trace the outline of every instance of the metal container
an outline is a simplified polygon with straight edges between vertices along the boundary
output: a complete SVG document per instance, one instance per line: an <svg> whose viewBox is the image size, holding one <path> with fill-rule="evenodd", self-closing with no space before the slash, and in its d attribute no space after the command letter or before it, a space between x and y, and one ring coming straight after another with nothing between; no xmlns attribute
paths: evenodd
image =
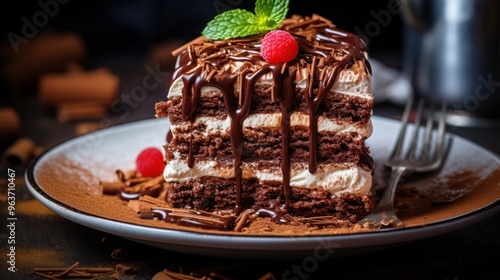
<svg viewBox="0 0 500 280"><path fill-rule="evenodd" d="M457 125L499 124L500 118L500 1L496 0L401 0L404 24L404 59L403 63L404 71L409 75L415 95L429 98L446 100L449 104L450 122Z"/></svg>

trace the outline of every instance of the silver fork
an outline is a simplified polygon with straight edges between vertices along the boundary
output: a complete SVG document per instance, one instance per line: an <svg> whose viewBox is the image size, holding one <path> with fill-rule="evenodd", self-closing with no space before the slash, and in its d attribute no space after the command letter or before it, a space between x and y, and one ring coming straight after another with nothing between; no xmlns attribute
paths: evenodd
<svg viewBox="0 0 500 280"><path fill-rule="evenodd" d="M410 145L406 152L403 155L403 145L413 101L410 99L406 105L401 122L402 122L398 138L395 146L390 157L383 165L391 170L387 186L378 205L372 212L357 223L358 226L373 228L390 227L402 227L403 224L394 211L394 198L396 189L402 177L410 175L414 173L431 172L440 168L445 158L445 131L446 103L442 104L437 122L437 128L434 127L434 106L427 110L425 130L422 138L420 135L420 125L424 112L424 100L420 100L415 117L414 129Z"/></svg>

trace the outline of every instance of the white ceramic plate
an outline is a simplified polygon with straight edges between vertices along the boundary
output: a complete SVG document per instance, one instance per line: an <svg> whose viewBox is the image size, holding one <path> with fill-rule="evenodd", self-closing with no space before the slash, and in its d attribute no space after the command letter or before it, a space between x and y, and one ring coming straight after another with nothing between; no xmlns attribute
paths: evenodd
<svg viewBox="0 0 500 280"><path fill-rule="evenodd" d="M472 225L500 211L500 160L496 155L460 137L448 135L451 144L446 164L439 173L415 182L408 181L403 185L419 188L438 188L445 186L452 202L439 206L412 209L404 218L405 227L397 229L387 229L370 232L314 236L250 236L226 234L222 232L209 233L188 229L171 229L143 223L139 218L124 220L122 214L114 216L114 212L126 211L127 207L115 198L119 210L104 208L98 200L102 197L94 187L98 180L113 177L113 170L132 168L138 152L148 146L161 146L165 141L168 124L165 120L151 119L108 128L69 140L48 150L31 164L26 173L27 185L32 194L47 207L61 216L79 224L141 243L175 251L216 256L245 257L275 257L320 256L326 254L348 254L391 246L439 235ZM373 117L374 133L368 142L376 163L382 162L388 155L399 129L399 122L378 117Z"/></svg>

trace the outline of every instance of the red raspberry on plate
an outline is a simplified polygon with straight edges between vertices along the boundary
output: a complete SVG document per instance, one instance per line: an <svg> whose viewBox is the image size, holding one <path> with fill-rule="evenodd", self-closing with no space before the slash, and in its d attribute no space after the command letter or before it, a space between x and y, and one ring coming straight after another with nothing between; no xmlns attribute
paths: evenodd
<svg viewBox="0 0 500 280"><path fill-rule="evenodd" d="M264 37L262 43L261 50L261 54L264 58L264 59L270 63L280 63L288 62L294 59L298 53L298 44L294 36L287 32L282 30L274 30L267 33Z"/></svg>
<svg viewBox="0 0 500 280"><path fill-rule="evenodd" d="M145 177L152 177L156 176L161 175L165 167L163 155L161 151L157 148L153 147L149 147L141 151L138 155L136 159L136 171Z"/></svg>

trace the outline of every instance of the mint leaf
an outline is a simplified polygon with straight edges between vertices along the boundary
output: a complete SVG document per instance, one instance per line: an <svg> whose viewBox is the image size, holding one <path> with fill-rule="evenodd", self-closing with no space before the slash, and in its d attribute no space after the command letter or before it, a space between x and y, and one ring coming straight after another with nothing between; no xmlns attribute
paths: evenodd
<svg viewBox="0 0 500 280"><path fill-rule="evenodd" d="M288 11L289 0L257 0L254 14L248 11L241 9L230 10L218 15L212 20L207 25L202 32L202 35L211 40L222 40L234 38L243 37L259 34L278 28L281 23L285 18Z"/></svg>
<svg viewBox="0 0 500 280"><path fill-rule="evenodd" d="M286 17L288 10L289 0L256 0L255 13L258 18L266 21L273 24L272 27L270 26L271 29L276 29Z"/></svg>
<svg viewBox="0 0 500 280"><path fill-rule="evenodd" d="M248 36L252 33L251 27L255 24L256 20L256 16L252 13L248 11L240 9L233 9L235 10L230 10L218 15L212 20L209 22L202 32L202 35L209 39L216 40L221 40L239 37Z"/></svg>

